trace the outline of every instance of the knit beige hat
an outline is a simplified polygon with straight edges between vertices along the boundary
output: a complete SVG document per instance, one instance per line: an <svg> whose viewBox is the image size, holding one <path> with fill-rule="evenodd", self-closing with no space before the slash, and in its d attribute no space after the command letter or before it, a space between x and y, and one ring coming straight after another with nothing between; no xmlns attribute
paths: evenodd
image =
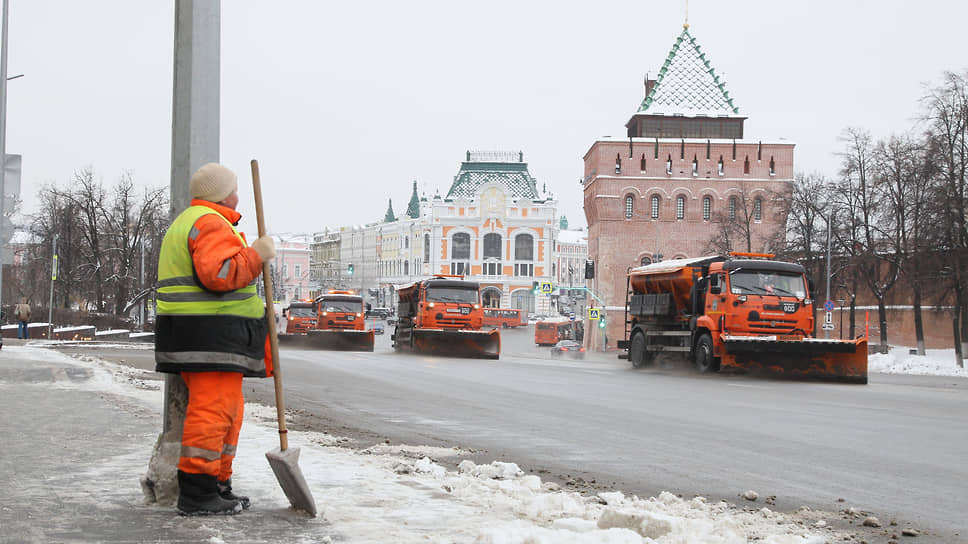
<svg viewBox="0 0 968 544"><path fill-rule="evenodd" d="M237 176L229 169L219 163L207 163L197 170L192 176L190 182L190 194L192 198L205 200L218 203L222 201L238 189Z"/></svg>

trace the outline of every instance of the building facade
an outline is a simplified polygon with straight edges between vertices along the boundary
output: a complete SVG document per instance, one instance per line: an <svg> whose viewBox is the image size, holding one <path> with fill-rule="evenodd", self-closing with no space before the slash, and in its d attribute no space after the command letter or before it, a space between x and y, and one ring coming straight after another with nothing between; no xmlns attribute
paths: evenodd
<svg viewBox="0 0 968 544"><path fill-rule="evenodd" d="M284 309L293 301L312 297L314 292L311 268L311 253L308 235L300 234L293 235L283 234L273 236L276 247L276 256L269 262L273 280L273 297Z"/></svg>
<svg viewBox="0 0 968 544"><path fill-rule="evenodd" d="M690 257L734 251L770 251L780 243L786 218L785 201L792 191L794 143L783 141L766 141L750 138L744 133L744 121L728 92L686 26L678 37L656 79L646 79L644 100L626 125L627 138L604 138L594 142L584 157L584 205L588 227L588 255L595 261L596 273L592 286L606 307L606 334L609 347L624 335L624 307L628 269L659 260ZM602 345L601 339L589 338L593 345Z"/></svg>

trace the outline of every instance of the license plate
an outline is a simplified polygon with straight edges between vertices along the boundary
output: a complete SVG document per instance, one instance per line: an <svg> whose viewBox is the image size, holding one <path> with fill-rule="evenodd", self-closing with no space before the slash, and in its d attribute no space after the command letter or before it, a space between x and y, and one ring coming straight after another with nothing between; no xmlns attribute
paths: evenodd
<svg viewBox="0 0 968 544"><path fill-rule="evenodd" d="M355 315L350 315L346 317L347 321L354 321L355 319Z"/></svg>
<svg viewBox="0 0 968 544"><path fill-rule="evenodd" d="M795 313L798 307L798 303L790 302L784 302L782 306L785 313Z"/></svg>

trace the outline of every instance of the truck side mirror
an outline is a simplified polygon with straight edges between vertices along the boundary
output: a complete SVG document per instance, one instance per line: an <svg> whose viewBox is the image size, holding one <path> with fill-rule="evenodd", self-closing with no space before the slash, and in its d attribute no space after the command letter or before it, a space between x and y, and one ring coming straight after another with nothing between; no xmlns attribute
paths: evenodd
<svg viewBox="0 0 968 544"><path fill-rule="evenodd" d="M712 294L720 294L722 290L721 280L721 276L719 274L715 274L709 277L709 292Z"/></svg>
<svg viewBox="0 0 968 544"><path fill-rule="evenodd" d="M815 286L814 282L812 278L808 278L809 297L811 298L815 298L816 297ZM829 299L829 295L826 297Z"/></svg>

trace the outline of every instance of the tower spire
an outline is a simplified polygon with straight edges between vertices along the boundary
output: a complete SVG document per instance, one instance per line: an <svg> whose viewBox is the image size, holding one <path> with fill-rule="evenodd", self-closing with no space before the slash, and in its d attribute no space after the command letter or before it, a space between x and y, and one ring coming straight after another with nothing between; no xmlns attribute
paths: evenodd
<svg viewBox="0 0 968 544"><path fill-rule="evenodd" d="M689 26L688 21L688 10L689 12L688 4L688 0L685 0L685 18L683 27L687 30Z"/></svg>

